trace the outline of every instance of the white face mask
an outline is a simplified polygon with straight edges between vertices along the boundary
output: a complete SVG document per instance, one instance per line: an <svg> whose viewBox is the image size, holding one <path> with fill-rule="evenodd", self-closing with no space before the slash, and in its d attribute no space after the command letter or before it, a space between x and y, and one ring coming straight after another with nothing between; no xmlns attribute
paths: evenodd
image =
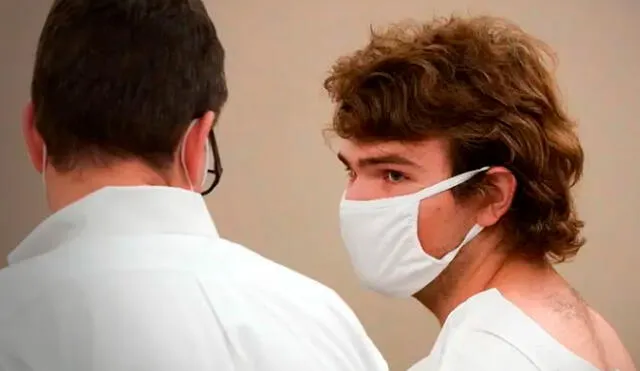
<svg viewBox="0 0 640 371"><path fill-rule="evenodd" d="M195 125L196 121L194 120L190 125L185 134L182 140L181 147L181 164L186 178L189 183L190 189L191 191L195 191L191 180L188 173L185 160L185 146L187 138L190 132ZM210 168L211 164L211 150L209 141L207 140L204 153L205 157L202 174L201 183L200 187L202 188L205 186L207 179L207 173Z"/></svg>
<svg viewBox="0 0 640 371"><path fill-rule="evenodd" d="M418 221L419 205L422 200L439 194L467 181L480 172L487 171L489 166L480 169L460 174L415 193L401 196L373 200L359 201L342 199L340 206L340 216L342 237L357 275L365 286L386 295L398 297L410 297L433 281L448 265L455 257L462 247L478 235L482 230L482 226L474 225L459 245L441 259L437 259L427 254L422 248L418 238Z"/></svg>

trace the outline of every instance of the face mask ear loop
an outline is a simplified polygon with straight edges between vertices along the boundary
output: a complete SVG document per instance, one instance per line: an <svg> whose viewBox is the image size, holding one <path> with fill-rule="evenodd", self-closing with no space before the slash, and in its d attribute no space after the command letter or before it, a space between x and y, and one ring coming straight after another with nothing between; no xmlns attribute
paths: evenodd
<svg viewBox="0 0 640 371"><path fill-rule="evenodd" d="M211 151L211 146L208 140L207 140L204 151L205 155L205 157L202 176L201 180L201 184L200 186L203 190L205 186L207 182L208 169L209 170L211 165L210 160L212 156Z"/></svg>
<svg viewBox="0 0 640 371"><path fill-rule="evenodd" d="M194 191L193 183L189 176L188 171L186 165L185 157L186 143L187 138L191 131L194 126L195 122L192 122L189 126L182 140L181 147L180 159L182 168L189 185L189 190Z"/></svg>
<svg viewBox="0 0 640 371"><path fill-rule="evenodd" d="M45 144L43 144L42 164L41 176L42 178L43 183L46 184L46 178L47 158L47 148Z"/></svg>

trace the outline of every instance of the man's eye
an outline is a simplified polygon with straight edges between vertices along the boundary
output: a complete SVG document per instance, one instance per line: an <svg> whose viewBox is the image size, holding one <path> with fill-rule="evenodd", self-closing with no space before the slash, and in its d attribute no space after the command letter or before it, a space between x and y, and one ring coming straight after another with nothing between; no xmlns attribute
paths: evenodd
<svg viewBox="0 0 640 371"><path fill-rule="evenodd" d="M386 172L386 180L393 183L397 183L402 181L406 179L406 177L400 172L391 170Z"/></svg>

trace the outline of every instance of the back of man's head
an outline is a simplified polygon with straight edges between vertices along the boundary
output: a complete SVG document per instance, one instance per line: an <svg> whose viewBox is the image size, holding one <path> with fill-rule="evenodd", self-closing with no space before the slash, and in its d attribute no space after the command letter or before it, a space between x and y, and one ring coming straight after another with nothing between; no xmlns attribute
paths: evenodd
<svg viewBox="0 0 640 371"><path fill-rule="evenodd" d="M47 161L61 174L81 167L105 167L122 160L138 160L155 169L162 169L174 163L176 150L190 123L209 111L219 113L228 96L224 73L224 51L213 25L201 0L55 0L40 37L31 89L35 126L46 146Z"/></svg>

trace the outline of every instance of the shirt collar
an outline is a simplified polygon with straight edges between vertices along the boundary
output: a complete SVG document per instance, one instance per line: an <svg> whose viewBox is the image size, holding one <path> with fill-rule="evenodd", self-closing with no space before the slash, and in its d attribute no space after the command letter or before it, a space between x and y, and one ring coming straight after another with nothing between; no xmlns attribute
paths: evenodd
<svg viewBox="0 0 640 371"><path fill-rule="evenodd" d="M106 187L92 193L53 214L46 219L11 252L7 258L10 265L48 252L70 240L89 235L94 238L109 235L179 234L218 237L218 233L202 196L197 193L173 187L137 186L133 187Z"/></svg>

